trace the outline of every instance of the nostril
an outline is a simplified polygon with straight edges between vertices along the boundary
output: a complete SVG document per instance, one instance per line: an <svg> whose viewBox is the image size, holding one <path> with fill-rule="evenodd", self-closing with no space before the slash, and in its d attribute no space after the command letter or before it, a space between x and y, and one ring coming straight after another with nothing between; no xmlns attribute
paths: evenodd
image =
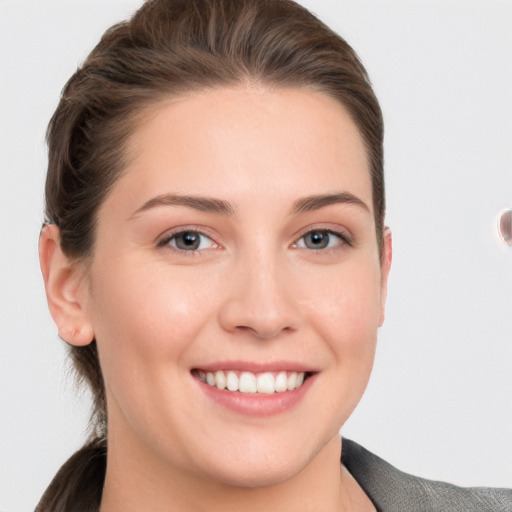
<svg viewBox="0 0 512 512"><path fill-rule="evenodd" d="M275 338L280 334L290 330L290 326L269 327L271 326L249 326L241 325L236 327L240 331L245 331L251 334L256 338L263 340Z"/></svg>

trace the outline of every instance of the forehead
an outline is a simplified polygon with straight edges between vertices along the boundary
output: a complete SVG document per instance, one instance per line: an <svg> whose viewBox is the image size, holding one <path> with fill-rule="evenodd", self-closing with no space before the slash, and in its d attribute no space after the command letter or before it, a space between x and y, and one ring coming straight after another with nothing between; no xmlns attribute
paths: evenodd
<svg viewBox="0 0 512 512"><path fill-rule="evenodd" d="M323 93L306 89L274 89L257 86L241 86L234 88L219 88L195 93L161 102L148 109L127 143L128 165L118 185L136 187L138 195L150 196L165 192L211 195L212 186L218 189L223 184L227 185L221 194L240 194L265 196L268 200L279 191L307 195L335 190L346 189L366 201L371 209L371 185L366 148L358 129L341 103Z"/></svg>

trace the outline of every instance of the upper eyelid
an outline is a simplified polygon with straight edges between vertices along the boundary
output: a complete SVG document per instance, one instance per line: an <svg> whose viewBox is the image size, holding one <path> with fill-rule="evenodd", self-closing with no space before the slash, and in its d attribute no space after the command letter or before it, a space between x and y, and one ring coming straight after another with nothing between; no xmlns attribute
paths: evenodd
<svg viewBox="0 0 512 512"><path fill-rule="evenodd" d="M155 242L158 245L166 243L170 239L175 236L181 233L188 232L193 232L207 237L211 239L216 244L220 245L217 241L214 234L211 231L211 230L204 226L190 225L185 225L172 228L168 229L164 231L156 237Z"/></svg>
<svg viewBox="0 0 512 512"><path fill-rule="evenodd" d="M348 229L338 226L327 225L313 225L303 229L298 232L298 234L294 238L293 244L301 238L312 232L318 231L322 231L335 234L348 241L353 242L353 237L351 233Z"/></svg>

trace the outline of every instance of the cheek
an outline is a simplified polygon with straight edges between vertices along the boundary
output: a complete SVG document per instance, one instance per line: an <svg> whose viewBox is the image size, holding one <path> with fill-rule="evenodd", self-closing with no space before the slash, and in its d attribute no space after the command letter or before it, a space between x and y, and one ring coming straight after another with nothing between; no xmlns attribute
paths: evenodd
<svg viewBox="0 0 512 512"><path fill-rule="evenodd" d="M129 270L121 266L101 273L94 285L91 304L91 315L106 381L114 375L121 375L168 361L178 362L209 317L211 294L203 293L186 277L169 272L156 272L150 268L130 264Z"/></svg>
<svg viewBox="0 0 512 512"><path fill-rule="evenodd" d="M328 435L335 435L348 419L360 400L368 383L373 365L380 312L380 270L368 257L348 262L335 268L316 273L315 286L304 305L305 317L310 318L311 339L319 339L319 348L324 350L324 374L319 381L322 385L317 401L325 412L325 423L329 428Z"/></svg>
<svg viewBox="0 0 512 512"><path fill-rule="evenodd" d="M164 430L177 428L177 422L185 422L190 408L195 405L171 394L172 389L185 389L190 378L188 364L201 331L211 316L212 306L212 294L197 288L199 281L184 273L172 272L167 268L155 270L155 266L130 264L128 260L125 265L104 270L95 282L91 303L93 319L101 367L106 387L109 412L109 429L123 429L127 425L149 444L164 436ZM175 408L180 410L180 420L176 420Z"/></svg>
<svg viewBox="0 0 512 512"><path fill-rule="evenodd" d="M325 280L323 293L317 293L314 301L311 301L311 315L316 318L317 326L324 334L324 338L328 340L332 350L336 352L343 349L351 352L364 354L369 351L373 353L377 330L380 318L380 272L372 266L366 265L362 262L346 268L330 279Z"/></svg>

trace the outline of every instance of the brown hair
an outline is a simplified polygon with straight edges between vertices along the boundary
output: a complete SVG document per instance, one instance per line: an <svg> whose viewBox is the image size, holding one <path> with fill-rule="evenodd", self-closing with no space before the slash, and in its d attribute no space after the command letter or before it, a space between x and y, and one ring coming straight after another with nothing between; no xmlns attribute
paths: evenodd
<svg viewBox="0 0 512 512"><path fill-rule="evenodd" d="M275 87L313 88L335 98L343 104L360 130L366 145L371 176L377 238L381 251L385 207L383 173L383 125L381 112L364 67L350 46L304 8L290 0L147 0L130 20L111 27L64 88L59 105L48 126L49 163L46 185L46 222L58 225L62 249L68 257L86 261L93 251L96 216L99 207L125 166L126 142L146 108L172 95L187 91L251 81ZM105 392L95 341L86 347L71 347L71 356L78 374L91 388L94 400L91 438L86 446L72 457L59 471L37 507L36 511L95 510L99 507L105 468L106 444L106 413Z"/></svg>

